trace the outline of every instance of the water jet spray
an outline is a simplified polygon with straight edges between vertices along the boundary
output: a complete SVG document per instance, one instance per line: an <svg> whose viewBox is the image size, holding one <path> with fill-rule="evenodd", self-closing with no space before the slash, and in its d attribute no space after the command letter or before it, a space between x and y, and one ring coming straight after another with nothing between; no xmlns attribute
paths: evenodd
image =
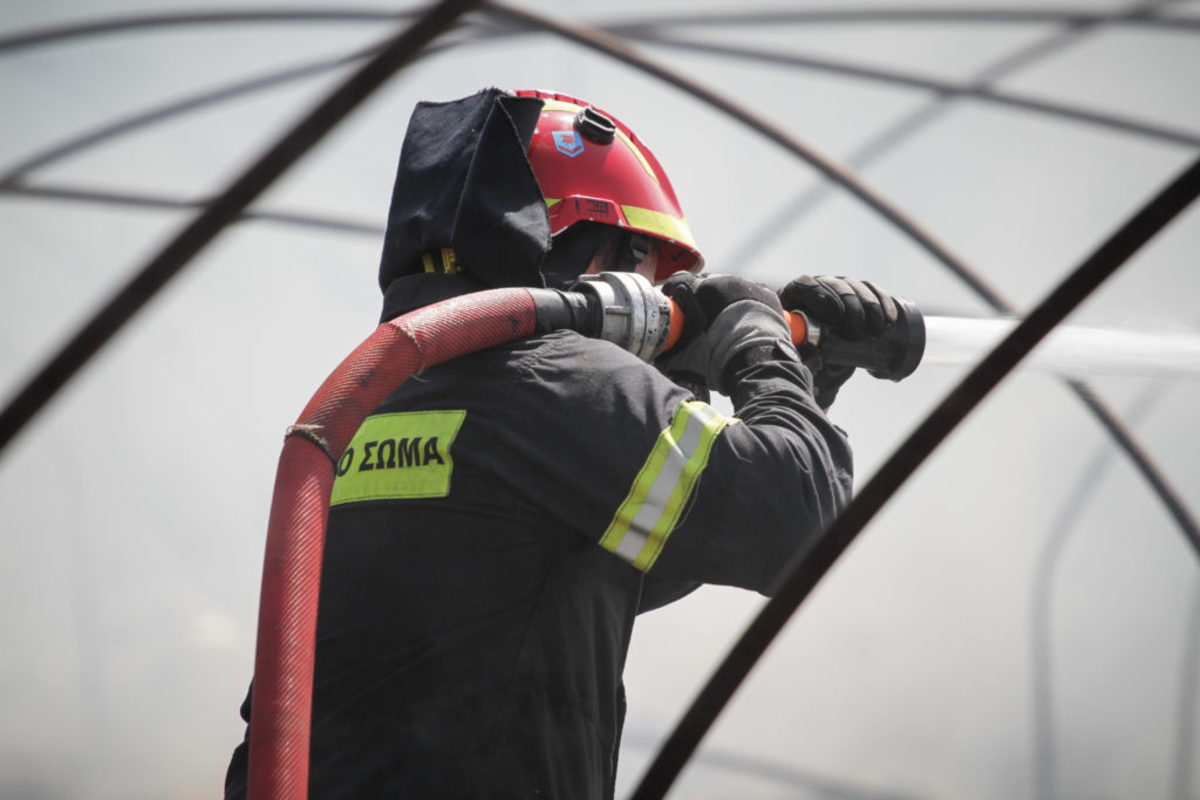
<svg viewBox="0 0 1200 800"><path fill-rule="evenodd" d="M1079 379L1101 375L1109 375L1166 380L1200 380L1200 335L1194 332L1137 330L1060 325L1020 365L1022 369L1042 371ZM955 366L975 363L1018 324L1018 320L1007 318L973 318L946 316L929 316L927 320L928 350L925 363Z"/></svg>

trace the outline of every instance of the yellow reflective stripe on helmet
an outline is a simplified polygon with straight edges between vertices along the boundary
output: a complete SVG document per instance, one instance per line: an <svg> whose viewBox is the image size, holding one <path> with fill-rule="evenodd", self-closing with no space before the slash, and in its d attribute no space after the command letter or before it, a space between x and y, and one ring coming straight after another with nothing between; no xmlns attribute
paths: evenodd
<svg viewBox="0 0 1200 800"><path fill-rule="evenodd" d="M648 161L641 152L640 148L635 145L628 135L623 132L620 128L616 128L616 135L629 149L638 161L644 170L655 183L660 183L659 179Z"/></svg>
<svg viewBox="0 0 1200 800"><path fill-rule="evenodd" d="M551 98L541 98L543 101L542 111L564 111L574 113L583 110L583 106Z"/></svg>
<svg viewBox="0 0 1200 800"><path fill-rule="evenodd" d="M685 220L676 218L663 212L632 206L622 205L621 209L630 227L647 231L661 238L672 240L693 250L697 249L689 227Z"/></svg>
<svg viewBox="0 0 1200 800"><path fill-rule="evenodd" d="M649 571L676 525L696 482L707 464L713 443L725 427L739 421L721 415L709 405L695 401L682 401L669 427L660 433L649 456L636 477L629 493L618 509L599 543L604 548L622 557L641 571Z"/></svg>

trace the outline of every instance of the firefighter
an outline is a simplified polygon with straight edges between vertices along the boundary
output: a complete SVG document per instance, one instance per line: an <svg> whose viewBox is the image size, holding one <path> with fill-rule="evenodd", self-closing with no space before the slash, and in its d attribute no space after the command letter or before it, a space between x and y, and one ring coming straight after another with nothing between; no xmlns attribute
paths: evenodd
<svg viewBox="0 0 1200 800"><path fill-rule="evenodd" d="M432 367L402 385L365 420L337 465L323 563L314 688L309 796L316 798L612 798L625 708L622 673L634 618L711 582L766 592L782 563L840 511L851 492L851 453L843 434L822 411L850 373L819 370L822 398L814 398L813 376L792 345L776 294L739 277L696 277L703 262L665 173L649 149L613 116L563 94L491 89L454 102L418 104L403 143L380 267L384 320L448 297L499 286L565 286L586 271L633 270L664 284L685 311L684 348L653 366L606 342L563 331L539 335ZM809 303L826 326L861 336L865 319L875 329L888 323L889 296L864 283L806 279L788 285L788 303ZM227 770L226 798L245 797L247 752L243 742ZM706 386L730 396L736 416L725 416L706 402Z"/></svg>

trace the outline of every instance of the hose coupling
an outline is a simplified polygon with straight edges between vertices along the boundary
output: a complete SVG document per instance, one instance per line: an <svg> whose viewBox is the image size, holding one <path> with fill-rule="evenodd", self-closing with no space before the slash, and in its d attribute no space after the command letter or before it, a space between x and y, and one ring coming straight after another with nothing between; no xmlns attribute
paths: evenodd
<svg viewBox="0 0 1200 800"><path fill-rule="evenodd" d="M631 272L603 272L582 275L570 290L588 297L589 306L599 306L599 328L589 335L609 341L632 353L648 363L663 351L670 333L671 312L669 299L642 275Z"/></svg>

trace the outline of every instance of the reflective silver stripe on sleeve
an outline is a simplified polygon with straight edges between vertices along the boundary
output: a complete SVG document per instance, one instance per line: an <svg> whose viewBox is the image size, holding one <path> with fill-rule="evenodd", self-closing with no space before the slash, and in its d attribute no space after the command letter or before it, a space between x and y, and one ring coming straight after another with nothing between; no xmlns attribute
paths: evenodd
<svg viewBox="0 0 1200 800"><path fill-rule="evenodd" d="M683 401L677 409L670 426L661 432L627 495L600 541L601 546L621 556L643 571L651 567L678 521L695 484L707 463L711 447L723 428L738 421L723 416L709 405L695 401Z"/></svg>

